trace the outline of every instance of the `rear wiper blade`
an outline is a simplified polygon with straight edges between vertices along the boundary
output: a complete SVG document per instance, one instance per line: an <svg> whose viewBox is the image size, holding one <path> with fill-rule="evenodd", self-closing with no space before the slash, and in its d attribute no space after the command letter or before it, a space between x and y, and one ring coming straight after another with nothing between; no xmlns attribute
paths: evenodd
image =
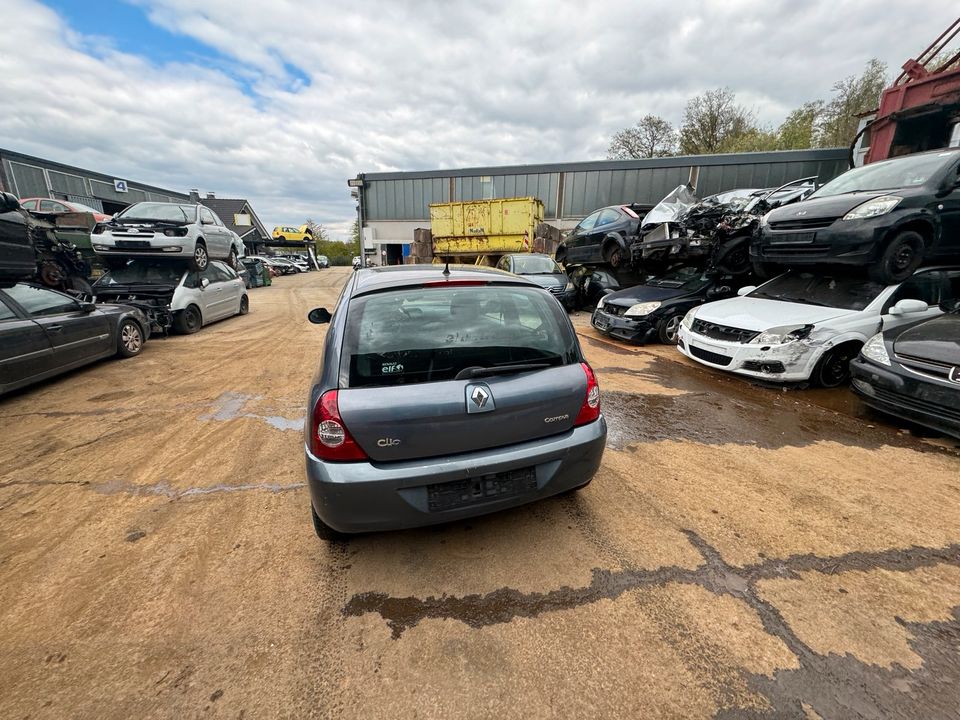
<svg viewBox="0 0 960 720"><path fill-rule="evenodd" d="M511 374L541 369L550 367L550 363L530 363L494 366L492 367L472 366L462 369L454 378L454 380L459 380L505 374Z"/></svg>

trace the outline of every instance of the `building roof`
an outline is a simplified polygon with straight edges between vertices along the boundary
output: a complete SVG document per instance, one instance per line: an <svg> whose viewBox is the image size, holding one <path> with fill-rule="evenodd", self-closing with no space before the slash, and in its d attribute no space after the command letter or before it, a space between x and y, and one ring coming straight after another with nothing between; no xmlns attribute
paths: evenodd
<svg viewBox="0 0 960 720"><path fill-rule="evenodd" d="M263 241L271 237L257 216L249 202L245 199L226 199L206 197L200 199L200 203L209 208L219 216L226 226L242 238L250 234L252 230L256 230ZM244 214L245 209L250 215L253 226L237 226L234 222L236 214Z"/></svg>

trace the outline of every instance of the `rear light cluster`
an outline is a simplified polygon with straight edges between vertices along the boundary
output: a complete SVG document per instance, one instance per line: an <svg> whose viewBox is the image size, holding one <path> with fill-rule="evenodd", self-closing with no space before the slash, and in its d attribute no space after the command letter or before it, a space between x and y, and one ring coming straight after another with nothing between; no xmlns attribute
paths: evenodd
<svg viewBox="0 0 960 720"><path fill-rule="evenodd" d="M310 438L310 446L312 454L322 460L342 462L367 460L368 456L356 442L343 422L338 409L338 395L335 389L323 394L314 408L311 419Z"/></svg>
<svg viewBox="0 0 960 720"><path fill-rule="evenodd" d="M594 372L588 363L582 362L581 366L585 374L587 380L586 395L580 410L575 420L574 426L579 426L587 424L597 420L600 416L601 411L600 406L600 389Z"/></svg>

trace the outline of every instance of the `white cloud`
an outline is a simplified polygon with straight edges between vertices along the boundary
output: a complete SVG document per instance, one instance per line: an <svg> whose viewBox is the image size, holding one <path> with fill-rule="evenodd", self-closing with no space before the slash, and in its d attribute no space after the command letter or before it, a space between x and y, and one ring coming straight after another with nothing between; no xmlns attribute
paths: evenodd
<svg viewBox="0 0 960 720"><path fill-rule="evenodd" d="M956 10L948 0L928 2L920 23L911 4L858 0L809 2L677 1L668 3L491 1L466 3L371 0L363 3L303 2L237 3L233 0L135 0L158 27L195 38L226 56L220 67L203 67L190 61L160 65L118 50L105 39L79 36L54 12L32 0L7 0L4 15L10 19L0 55L0 145L174 189L213 189L221 196L248 196L266 224L292 223L311 216L345 238L355 212L345 181L359 172L596 159L603 157L611 133L651 111L679 123L686 98L708 89L727 85L767 123L774 124L803 101L827 96L834 80L859 72L870 57L881 57L894 69L937 36ZM238 75L256 91L252 98L235 79Z"/></svg>

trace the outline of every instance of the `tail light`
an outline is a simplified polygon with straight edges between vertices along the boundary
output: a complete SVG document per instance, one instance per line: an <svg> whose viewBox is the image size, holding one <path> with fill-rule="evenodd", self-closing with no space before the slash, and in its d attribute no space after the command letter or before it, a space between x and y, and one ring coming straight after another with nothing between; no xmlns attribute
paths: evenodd
<svg viewBox="0 0 960 720"><path fill-rule="evenodd" d="M580 363L585 374L587 381L586 393L584 401L574 423L575 427L587 424L597 420L600 415L600 389L594 372L590 366L586 363Z"/></svg>
<svg viewBox="0 0 960 720"><path fill-rule="evenodd" d="M322 394L312 413L310 440L311 453L322 460L345 462L367 460L368 456L352 437L342 420L338 407L338 394L335 389Z"/></svg>

